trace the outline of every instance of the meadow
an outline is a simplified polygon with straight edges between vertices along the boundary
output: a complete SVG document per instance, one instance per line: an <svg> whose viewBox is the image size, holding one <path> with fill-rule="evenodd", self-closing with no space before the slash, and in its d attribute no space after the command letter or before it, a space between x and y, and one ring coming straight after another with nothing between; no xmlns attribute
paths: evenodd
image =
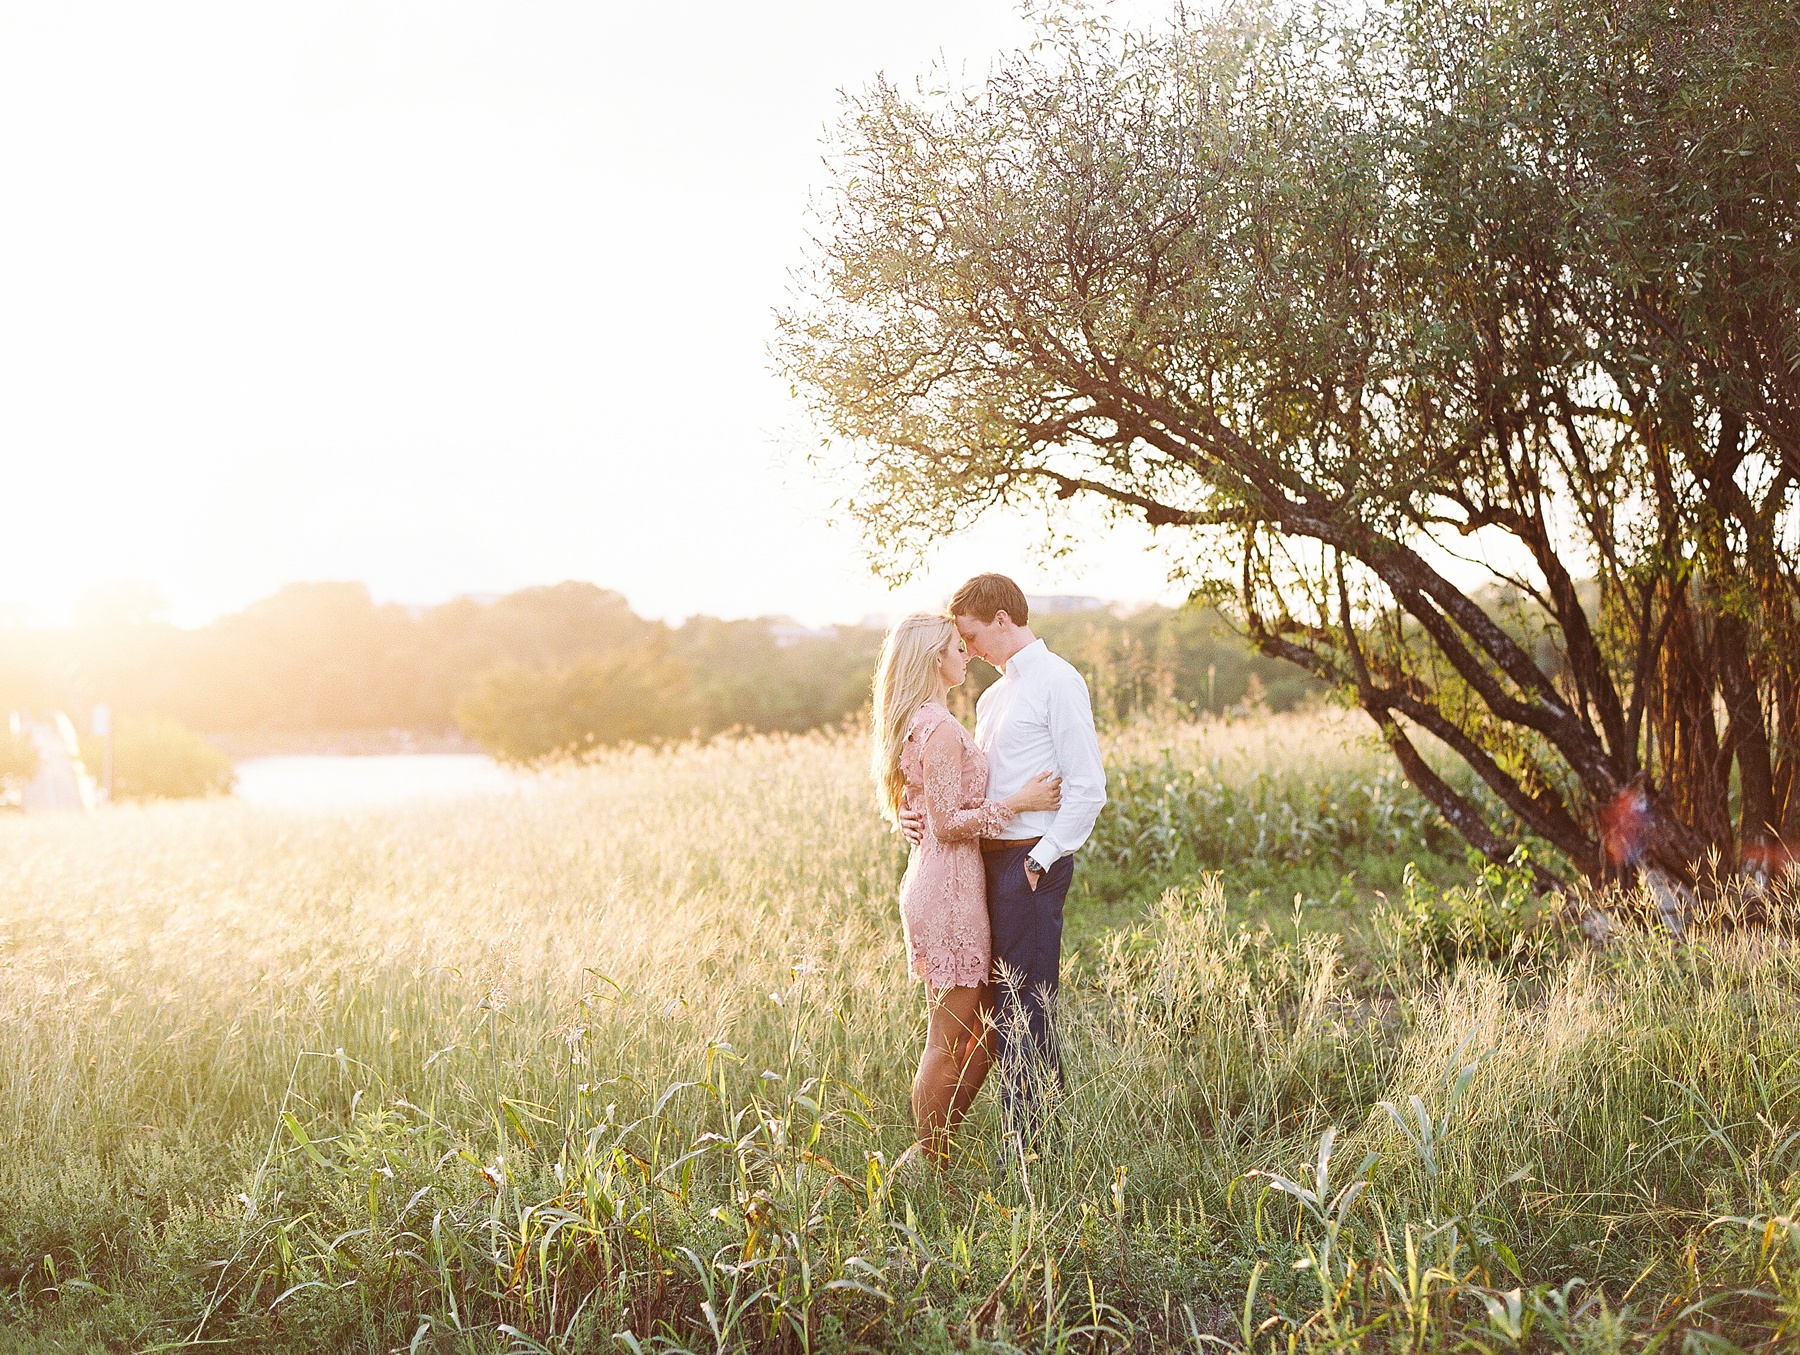
<svg viewBox="0 0 1800 1355"><path fill-rule="evenodd" d="M984 1094L945 1181L888 1179L908 1140L907 1089L923 1028L922 996L903 974L895 889L905 858L873 815L860 741L827 733L609 754L512 794L353 816L264 812L231 801L125 806L89 817L0 820L0 1351L787 1351L1725 1351L1800 1347L1800 955L1780 907L1767 927L1701 925L1680 941L1623 915L1604 947L1590 943L1504 869L1475 870L1353 725L1309 714L1115 732L1108 744L1113 796L1072 898L1060 1019L1071 1091L1035 1154L1008 1143Z"/></svg>

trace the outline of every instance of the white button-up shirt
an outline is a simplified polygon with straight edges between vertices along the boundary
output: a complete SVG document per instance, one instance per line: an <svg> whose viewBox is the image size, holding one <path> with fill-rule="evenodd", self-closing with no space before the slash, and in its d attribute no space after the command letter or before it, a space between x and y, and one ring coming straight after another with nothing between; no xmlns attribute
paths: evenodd
<svg viewBox="0 0 1800 1355"><path fill-rule="evenodd" d="M1062 776L1061 805L1057 811L1036 811L1016 815L1002 836L1007 839L1042 837L1029 856L1043 870L1084 845L1106 801L1105 776L1087 687L1079 672L1038 639L1008 659L1001 679L982 694L977 703L976 741L989 759L989 799L1002 799L1020 789L1033 774L1048 770Z"/></svg>

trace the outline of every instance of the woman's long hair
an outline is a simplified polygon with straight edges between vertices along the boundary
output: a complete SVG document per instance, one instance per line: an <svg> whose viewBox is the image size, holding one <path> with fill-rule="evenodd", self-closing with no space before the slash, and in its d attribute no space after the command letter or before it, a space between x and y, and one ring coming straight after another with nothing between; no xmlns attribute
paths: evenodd
<svg viewBox="0 0 1800 1355"><path fill-rule="evenodd" d="M917 613L905 617L887 634L874 679L871 769L883 815L896 826L906 780L901 770L901 756L913 714L935 695L939 662L957 632L952 620L939 614Z"/></svg>

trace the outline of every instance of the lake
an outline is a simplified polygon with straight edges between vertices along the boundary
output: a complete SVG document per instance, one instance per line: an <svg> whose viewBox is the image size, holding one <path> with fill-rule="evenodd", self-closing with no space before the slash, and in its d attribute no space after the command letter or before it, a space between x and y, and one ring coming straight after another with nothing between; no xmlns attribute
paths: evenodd
<svg viewBox="0 0 1800 1355"><path fill-rule="evenodd" d="M251 758L237 763L237 797L254 805L283 808L322 809L390 806L423 799L448 798L521 790L530 784L532 776L506 768L484 754L396 754L388 755L288 755Z"/></svg>

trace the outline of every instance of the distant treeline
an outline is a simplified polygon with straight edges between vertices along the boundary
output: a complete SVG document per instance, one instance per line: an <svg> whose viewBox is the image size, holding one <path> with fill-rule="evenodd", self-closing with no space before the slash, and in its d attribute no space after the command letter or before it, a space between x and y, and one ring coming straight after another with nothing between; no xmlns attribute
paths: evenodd
<svg viewBox="0 0 1800 1355"><path fill-rule="evenodd" d="M465 598L425 609L375 603L361 584L299 584L198 630L126 616L60 628L0 627L0 710L64 708L79 716L101 701L125 717L162 717L214 735L394 730L437 735L459 727L500 755L520 760L584 746L710 734L730 728L793 732L841 721L865 705L882 632L862 626L810 632L780 621L693 618L677 628L636 616L620 594L581 582L526 589L489 602ZM1309 684L1289 666L1255 656L1214 612L1150 608L1123 617L1099 610L1032 617L1036 630L1087 674L1103 720L1142 710L1221 710L1249 700L1282 709L1298 700ZM993 675L976 664L970 694Z"/></svg>

